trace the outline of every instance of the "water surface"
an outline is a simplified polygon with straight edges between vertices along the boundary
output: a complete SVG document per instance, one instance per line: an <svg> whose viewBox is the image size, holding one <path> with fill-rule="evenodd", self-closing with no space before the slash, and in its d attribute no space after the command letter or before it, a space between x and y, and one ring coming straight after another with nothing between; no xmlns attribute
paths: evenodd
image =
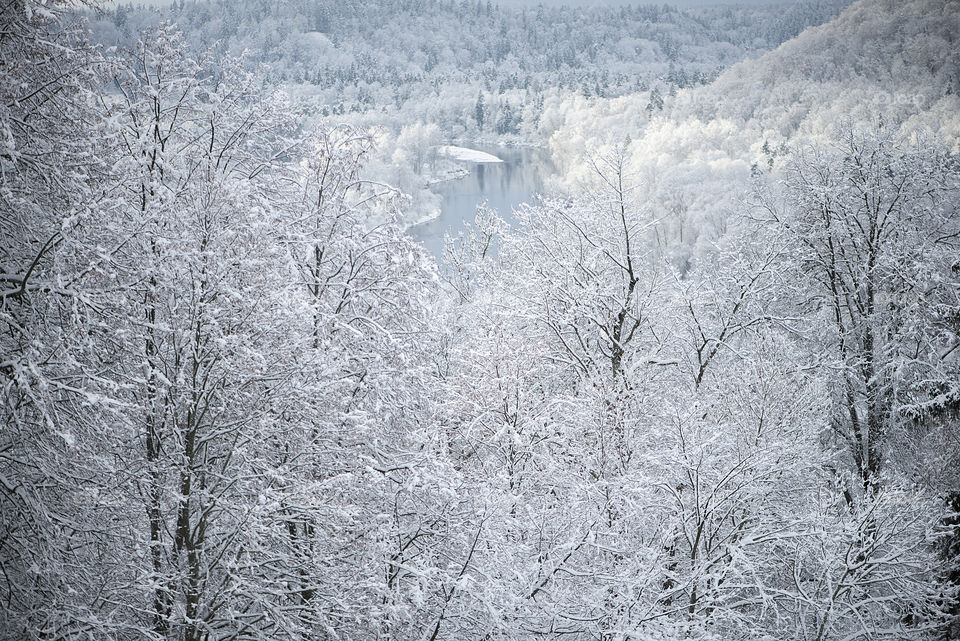
<svg viewBox="0 0 960 641"><path fill-rule="evenodd" d="M462 230L465 222L473 222L477 206L484 202L506 220L511 223L513 209L521 204L535 202L537 195L542 193L544 180L552 170L548 152L540 149L475 146L470 144L472 148L492 154L503 160L503 163L464 163L470 174L462 178L434 185L432 189L442 197L441 213L438 218L410 227L410 233L424 244L429 251L439 258L442 250L444 234L454 236Z"/></svg>

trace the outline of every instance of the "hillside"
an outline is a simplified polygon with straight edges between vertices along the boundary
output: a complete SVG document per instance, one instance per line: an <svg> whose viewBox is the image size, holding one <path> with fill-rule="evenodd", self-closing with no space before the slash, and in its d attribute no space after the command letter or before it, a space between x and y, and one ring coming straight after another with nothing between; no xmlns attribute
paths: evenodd
<svg viewBox="0 0 960 641"><path fill-rule="evenodd" d="M888 123L923 125L950 139L960 136L960 36L960 4L954 0L858 0L833 21L810 29L759 58L734 65L694 99L695 109L681 116L694 115L702 119L729 118L745 122L752 121L765 130L774 130L786 139L798 132L813 136L830 129L842 115L862 120L882 116Z"/></svg>
<svg viewBox="0 0 960 641"><path fill-rule="evenodd" d="M707 86L688 89L663 97L663 109L651 109L651 94L641 93L614 99L582 100L547 106L542 120L553 128L548 134L555 163L562 175L553 183L556 189L575 191L592 180L593 171L583 159L628 139L629 166L651 208L668 213L661 223L676 240L672 250L682 263L711 246L726 227L726 220L742 215L758 173L775 171L792 151L833 136L841 126L884 126L938 138L956 151L960 142L960 50L960 4L953 0L913 0L909 2L858 0L832 21L809 29L762 56L735 64Z"/></svg>

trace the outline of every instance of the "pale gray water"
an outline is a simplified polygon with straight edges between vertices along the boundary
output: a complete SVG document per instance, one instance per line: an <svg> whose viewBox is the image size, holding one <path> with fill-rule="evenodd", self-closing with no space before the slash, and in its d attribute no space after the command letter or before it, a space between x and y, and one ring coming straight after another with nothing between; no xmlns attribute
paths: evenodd
<svg viewBox="0 0 960 641"><path fill-rule="evenodd" d="M512 222L512 209L523 203L534 203L537 195L543 193L544 179L553 171L548 151L537 149L475 146L468 145L472 148L492 154L503 160L503 163L464 163L471 173L463 178L434 185L433 190L442 197L441 215L436 219L411 227L409 232L424 244L429 251L439 258L441 253L445 233L454 236L464 228L464 222L473 222L477 206L485 201L507 221Z"/></svg>

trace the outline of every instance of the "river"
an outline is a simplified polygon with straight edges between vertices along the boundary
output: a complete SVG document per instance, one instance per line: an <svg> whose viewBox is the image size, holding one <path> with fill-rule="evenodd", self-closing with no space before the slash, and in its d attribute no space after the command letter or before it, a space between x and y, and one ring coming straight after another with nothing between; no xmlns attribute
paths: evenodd
<svg viewBox="0 0 960 641"><path fill-rule="evenodd" d="M503 163L464 163L471 173L462 178L437 184L432 189L442 197L440 216L410 228L410 233L424 244L427 249L439 259L441 254L445 235L454 236L464 228L464 222L473 222L477 206L485 201L489 207L496 209L505 220L512 222L513 208L524 203L534 203L537 195L543 192L544 180L553 170L548 151L539 149L477 146L470 147L491 154L501 159Z"/></svg>

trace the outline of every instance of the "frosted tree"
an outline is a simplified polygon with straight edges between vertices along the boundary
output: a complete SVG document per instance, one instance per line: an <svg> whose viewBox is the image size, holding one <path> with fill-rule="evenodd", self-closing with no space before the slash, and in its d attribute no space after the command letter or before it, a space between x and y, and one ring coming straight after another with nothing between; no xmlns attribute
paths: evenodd
<svg viewBox="0 0 960 641"><path fill-rule="evenodd" d="M427 168L435 169L436 155L436 150L441 141L440 130L436 124L419 122L403 128L397 138L397 145L400 155L396 160L410 162L412 171L416 174L422 174Z"/></svg>
<svg viewBox="0 0 960 641"><path fill-rule="evenodd" d="M262 561L245 541L262 483L255 454L270 418L271 400L290 379L293 364L284 356L292 343L286 333L295 331L284 278L285 258L276 230L277 189L270 176L279 155L286 153L284 107L261 90L258 78L242 70L240 60L222 59L214 70L209 58L192 59L177 32L163 28L140 44L114 75L116 93L104 97L112 119L120 128L114 165L123 191L112 229L125 242L110 266L122 285L111 303L118 344L100 347L124 400L123 460L117 475L133 510L127 515L133 530L116 541L129 556L140 594L128 596L129 617L160 638L195 639L235 635L282 626L283 616L270 610L275 604L256 567Z"/></svg>
<svg viewBox="0 0 960 641"><path fill-rule="evenodd" d="M765 196L763 206L794 242L795 264L807 295L793 287L786 290L810 323L812 357L829 363L817 371L831 389L828 438L823 439L837 455L824 455L823 467L834 474L839 499L808 517L810 523L824 522L824 533L807 532L821 542L795 558L792 610L812 638L826 639L834 635L921 638L938 627L953 598L937 557L937 527L944 514L943 499L955 491L951 475L921 473L899 450L920 444L930 428L923 424L916 400L927 402L943 372L952 367L950 341L937 320L956 287L951 271L957 227L952 215L957 183L951 159L934 144L902 138L881 125L870 129L844 128L829 146L808 148L794 155L784 175L783 201ZM934 431L943 436L943 427L933 422ZM902 519L891 517L899 509Z"/></svg>
<svg viewBox="0 0 960 641"><path fill-rule="evenodd" d="M820 314L830 331L826 347L838 370L832 428L849 457L864 490L878 483L889 453L887 443L902 426L901 403L915 376L925 377L922 371L936 347L929 340L924 326L945 265L953 264L950 253L956 225L950 215L950 162L935 146L903 140L881 126L866 132L849 126L829 148L810 148L795 155L785 178L786 210L768 199L767 210L796 239L800 267L811 286L810 310Z"/></svg>
<svg viewBox="0 0 960 641"><path fill-rule="evenodd" d="M101 213L114 196L101 146L112 138L95 103L104 60L84 44L63 3L24 1L6 2L0 14L0 162L0 534L0 637L12 639L61 638L79 635L102 639L122 634L129 622L110 617L103 586L123 571L101 526L112 517L109 494L97 490L109 485L109 466L100 456L102 445L113 438L108 378L96 357L96 345L104 334L99 317L109 285L98 282L104 261L119 245L101 225Z"/></svg>

